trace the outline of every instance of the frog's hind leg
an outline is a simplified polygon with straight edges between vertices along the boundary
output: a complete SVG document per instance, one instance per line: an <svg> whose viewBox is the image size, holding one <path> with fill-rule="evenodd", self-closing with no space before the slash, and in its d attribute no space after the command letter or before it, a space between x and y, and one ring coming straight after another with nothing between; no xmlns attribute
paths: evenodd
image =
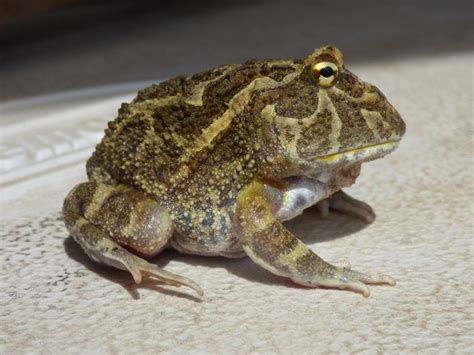
<svg viewBox="0 0 474 355"><path fill-rule="evenodd" d="M141 283L143 273L155 277L161 282L176 286L186 286L195 290L200 295L204 294L202 289L193 281L184 277L170 273L134 254L134 252L145 257L150 257L160 252L167 244L173 233L173 226L168 212L154 200L148 198L138 190L121 188L99 183L90 182L77 185L65 199L63 207L63 215L66 226L73 237L81 246L92 260L127 271L131 273L136 283Z"/></svg>
<svg viewBox="0 0 474 355"><path fill-rule="evenodd" d="M235 219L235 229L242 241L244 250L254 262L275 274L287 277L299 284L312 287L320 286L354 290L361 293L365 296L369 296L369 289L366 284L387 284L394 285L395 281L389 276L381 274L366 274L352 270L347 267L337 267L326 262L313 252L309 247L299 240L274 217L274 210L273 199L263 184L253 183L240 194L237 200Z"/></svg>

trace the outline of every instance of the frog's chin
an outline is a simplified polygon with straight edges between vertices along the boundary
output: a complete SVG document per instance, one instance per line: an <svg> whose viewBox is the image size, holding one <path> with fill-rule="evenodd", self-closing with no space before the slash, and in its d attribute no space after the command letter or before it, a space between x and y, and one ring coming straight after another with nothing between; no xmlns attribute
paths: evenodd
<svg viewBox="0 0 474 355"><path fill-rule="evenodd" d="M390 153L396 149L400 141L390 141L381 143L369 145L362 147L317 157L313 160L319 163L331 165L338 165L342 163L348 164L346 163L364 162L380 158Z"/></svg>

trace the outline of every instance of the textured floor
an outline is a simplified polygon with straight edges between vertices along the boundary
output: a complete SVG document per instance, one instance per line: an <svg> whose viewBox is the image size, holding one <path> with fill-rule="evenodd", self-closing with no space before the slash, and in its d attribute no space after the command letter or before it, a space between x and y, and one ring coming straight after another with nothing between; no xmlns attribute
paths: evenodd
<svg viewBox="0 0 474 355"><path fill-rule="evenodd" d="M317 352L412 353L474 353L473 224L474 200L473 171L472 52L430 58L387 60L382 63L351 67L357 74L380 87L405 118L408 129L400 148L386 159L366 164L357 184L349 190L353 195L371 203L378 215L376 222L368 227L345 216L334 215L326 222L309 213L290 222L288 226L327 260L349 257L354 267L361 270L387 272L398 280L397 287L372 287L370 298L343 291L302 288L263 270L247 259L235 260L184 256L169 252L156 259L158 265L198 281L206 294L200 302L190 292L146 282L138 288L126 273L96 266L68 236L59 215L62 199L74 183L84 180L83 163L74 164L5 185L1 191L0 344L0 353L66 351L70 353L101 351L111 352L226 353L313 353Z"/></svg>

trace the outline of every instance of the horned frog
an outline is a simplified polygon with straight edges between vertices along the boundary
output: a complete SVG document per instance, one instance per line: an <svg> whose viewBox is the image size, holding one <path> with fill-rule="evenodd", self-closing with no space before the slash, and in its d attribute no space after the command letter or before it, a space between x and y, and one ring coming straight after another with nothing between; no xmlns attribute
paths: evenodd
<svg viewBox="0 0 474 355"><path fill-rule="evenodd" d="M360 172L361 163L385 156L396 148L405 130L405 125L399 114L376 87L364 82L344 67L342 53L333 46L325 46L316 50L304 60L254 60L241 64L221 66L189 77L178 77L141 90L132 102L121 106L117 118L109 123L102 140L87 163L88 182L77 185L66 197L63 208L64 221L70 233L93 260L130 272L138 284L146 274L166 284L188 286L202 296L203 290L193 281L166 271L145 260L156 255L168 247L182 253L237 258L247 255L256 263L272 273L289 278L298 284L313 287L319 286L352 290L369 296L368 284L396 284L391 277L381 274L367 274L352 270L347 265L335 266L322 259L281 224L313 205L324 217L332 210L352 214L370 223L376 217L368 205L352 198L340 189L352 185Z"/></svg>

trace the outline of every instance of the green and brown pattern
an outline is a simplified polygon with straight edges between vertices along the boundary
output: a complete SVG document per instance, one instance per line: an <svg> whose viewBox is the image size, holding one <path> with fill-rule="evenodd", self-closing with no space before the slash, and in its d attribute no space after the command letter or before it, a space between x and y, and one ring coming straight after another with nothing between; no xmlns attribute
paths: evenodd
<svg viewBox="0 0 474 355"><path fill-rule="evenodd" d="M207 255L241 256L244 251L258 263L273 272L287 276L302 284L347 287L340 279L349 275L323 261L298 240L275 219L275 207L282 204L287 179L293 177L327 176L327 182L346 181L335 176L344 171L357 171L361 162L380 157L395 149L406 128L399 115L378 89L358 78L344 67L342 53L332 45L317 49L304 60L254 60L239 64L225 65L188 77L180 76L142 90L132 102L121 106L116 119L109 123L104 137L87 163L87 171L90 182L77 186L66 199L64 209L65 222L70 232L92 258L130 271L136 280L141 279L141 271L151 266L130 252L149 257L158 253L169 244L180 252ZM352 287L366 293L356 277ZM279 192L269 198L265 185ZM342 186L330 186L329 191L338 191ZM154 270L153 275L162 275L163 270ZM167 282L178 282L174 275ZM188 279L187 284L197 289Z"/></svg>

